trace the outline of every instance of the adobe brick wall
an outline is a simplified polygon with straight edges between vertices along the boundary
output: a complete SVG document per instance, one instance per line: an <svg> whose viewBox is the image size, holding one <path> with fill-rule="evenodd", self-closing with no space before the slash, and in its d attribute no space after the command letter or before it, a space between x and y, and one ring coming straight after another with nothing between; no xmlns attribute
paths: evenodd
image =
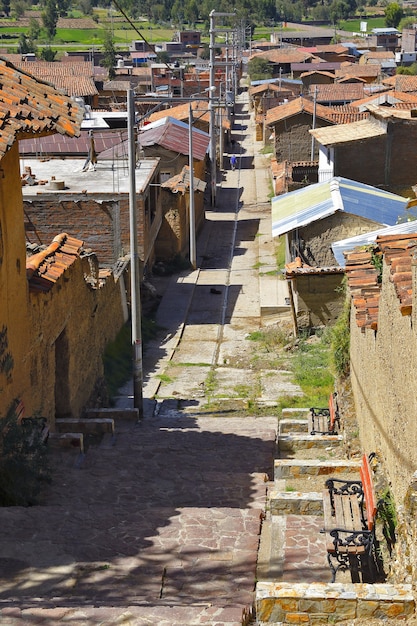
<svg viewBox="0 0 417 626"><path fill-rule="evenodd" d="M335 176L342 176L349 179L375 186L384 185L388 185L388 176L386 170L386 138L385 136L363 142L355 142L338 146L335 152L335 166L334 168Z"/></svg>
<svg viewBox="0 0 417 626"><path fill-rule="evenodd" d="M25 395L30 399L29 414L38 414L47 418L53 431L55 417L80 417L85 406L93 404L95 389L99 388L103 375L102 354L107 343L113 340L124 323L120 282L110 276L104 284L98 282L98 260L93 256L77 259L57 282L49 293L29 293L29 322L31 329L31 337L26 348L26 359L29 364L30 374Z"/></svg>
<svg viewBox="0 0 417 626"><path fill-rule="evenodd" d="M311 265L320 266L329 266L338 265L332 251L331 246L332 242L369 232L381 226L380 224L352 215L339 211L334 214L321 220L317 220L305 227L298 229L298 237L303 241L302 250L307 262Z"/></svg>
<svg viewBox="0 0 417 626"><path fill-rule="evenodd" d="M30 242L48 245L56 235L62 232L66 232L83 241L86 248L91 248L97 256L101 267L111 267L118 258L129 253L130 240L129 231L129 199L127 194L120 194L119 199L113 199L106 202L98 202L92 198L73 200L61 200L57 197L35 200L31 202L24 200L25 223L26 237ZM145 246L149 244L151 238L149 233L144 234L143 226L146 221L143 198L138 194L136 200L138 209L137 214L139 256L143 260L145 253Z"/></svg>
<svg viewBox="0 0 417 626"><path fill-rule="evenodd" d="M311 136L309 131L312 127L312 116L308 114L304 113L283 121L275 125L275 155L278 162L285 161L303 161L311 159ZM316 124L316 128L318 128L331 125L317 117ZM318 159L318 143L315 141L313 160Z"/></svg>
<svg viewBox="0 0 417 626"><path fill-rule="evenodd" d="M393 284L389 280L387 268L384 264L382 287L379 308L378 331L367 329L363 334L356 324L353 310L351 322L351 377L356 413L363 450L367 453L375 451L390 483L400 521L398 535L399 539L396 547L398 558L394 568L399 581L414 579L417 574L417 527L415 522L417 485L415 474L417 466L417 429L416 425L417 403L417 312L415 306L411 317L402 315L399 308L399 301L395 293ZM417 269L413 266L413 294L417 292Z"/></svg>
<svg viewBox="0 0 417 626"><path fill-rule="evenodd" d="M415 148L417 140L417 119L409 120L395 120L388 123L386 135L372 139L354 142L338 146L335 151L335 166L334 171L336 176L341 176L375 186L385 186L394 191L414 185L417 178L417 153Z"/></svg>

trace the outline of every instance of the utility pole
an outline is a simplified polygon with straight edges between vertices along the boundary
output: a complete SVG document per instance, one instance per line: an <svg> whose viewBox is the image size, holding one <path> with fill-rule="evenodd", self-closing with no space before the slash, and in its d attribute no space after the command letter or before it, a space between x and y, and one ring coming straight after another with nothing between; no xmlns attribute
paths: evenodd
<svg viewBox="0 0 417 626"><path fill-rule="evenodd" d="M196 246L195 223L195 208L194 185L194 176L193 153L193 118L192 102L189 103L189 219L190 253L190 262L194 270L197 265L196 260Z"/></svg>
<svg viewBox="0 0 417 626"><path fill-rule="evenodd" d="M209 32L210 36L209 49L210 54L209 67L209 120L210 142L209 150L210 162L211 205L213 208L216 204L216 185L217 181L216 156L216 137L215 118L214 93L216 88L215 83L215 67L214 63L215 57L215 34L214 21L216 12L212 10L209 15L210 19L210 28Z"/></svg>
<svg viewBox="0 0 417 626"><path fill-rule="evenodd" d="M216 32L215 25L215 17L235 17L235 13L225 13L212 10L209 15L210 19L210 40L209 47L210 55L209 68L210 72L209 101L210 125L210 143L209 150L211 173L210 177L211 183L211 204L213 208L216 203L216 188L217 178L216 155L216 119L215 102L216 98L215 94L216 90L215 77L215 36Z"/></svg>
<svg viewBox="0 0 417 626"><path fill-rule="evenodd" d="M136 207L136 179L135 175L136 163L136 152L134 128L135 124L135 111L133 90L129 87L127 94L128 128L129 181L129 216L130 238L131 282L131 315L132 345L133 377L133 388L134 408L137 408L139 412L139 418L143 418L143 374L142 351L141 314L140 275L139 264Z"/></svg>

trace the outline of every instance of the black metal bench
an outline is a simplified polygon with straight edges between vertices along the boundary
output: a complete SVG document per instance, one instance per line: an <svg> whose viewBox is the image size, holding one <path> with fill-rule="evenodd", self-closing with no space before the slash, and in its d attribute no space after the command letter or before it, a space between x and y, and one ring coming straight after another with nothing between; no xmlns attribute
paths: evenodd
<svg viewBox="0 0 417 626"><path fill-rule="evenodd" d="M359 573L362 573L362 581L367 576L367 582L372 582L373 570L372 564L375 535L375 520L377 512L377 506L370 465L368 457L363 455L360 471L360 480L347 481L335 478L330 478L325 482L326 488L323 493L324 528L328 561L332 574L332 582L334 582L338 571L351 570L352 582L359 582Z"/></svg>
<svg viewBox="0 0 417 626"><path fill-rule="evenodd" d="M339 409L337 401L337 393L333 392L329 398L329 406L324 408L311 407L308 418L308 428L311 435L320 434L337 434L337 428L340 428L340 422Z"/></svg>

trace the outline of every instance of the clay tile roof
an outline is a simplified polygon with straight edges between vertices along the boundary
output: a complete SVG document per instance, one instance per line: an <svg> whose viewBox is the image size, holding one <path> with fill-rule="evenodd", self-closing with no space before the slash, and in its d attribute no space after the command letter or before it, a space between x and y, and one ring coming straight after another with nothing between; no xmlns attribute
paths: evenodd
<svg viewBox="0 0 417 626"><path fill-rule="evenodd" d="M350 64L350 63L346 65L342 64L340 69L336 70L336 78L347 77L377 77L381 71L381 67L377 65L355 64Z"/></svg>
<svg viewBox="0 0 417 626"><path fill-rule="evenodd" d="M378 312L380 292L381 287L379 273L374 260L383 257L385 264L389 266L389 280L394 286L399 302L399 308L403 316L412 314L412 266L416 264L417 252L417 233L400 235L394 234L377 237L375 246L371 249L353 251L347 255L346 268L349 289L353 298L353 305L356 310L356 322L363 332L367 327L376 330L378 326Z"/></svg>
<svg viewBox="0 0 417 626"><path fill-rule="evenodd" d="M337 101L341 102L352 101L363 98L364 94L364 89L363 84L349 83L344 84L342 83L336 83L325 85L327 84L312 85L309 89L311 97L315 94L318 102L331 102Z"/></svg>
<svg viewBox="0 0 417 626"><path fill-rule="evenodd" d="M84 242L63 233L55 237L51 245L44 249L27 258L26 269L30 292L49 292L60 277L74 262L79 256Z"/></svg>
<svg viewBox="0 0 417 626"><path fill-rule="evenodd" d="M189 103L184 103L168 109L163 109L152 114L148 119L150 123L164 118L168 115L172 118L182 121L188 122L189 116ZM209 122L210 116L208 106L208 101L198 101L192 102L193 118L195 120L199 119Z"/></svg>
<svg viewBox="0 0 417 626"><path fill-rule="evenodd" d="M283 48L275 49L253 54L251 58L259 57L268 61L272 63L279 64L283 64L300 63L309 60L314 56L310 53L295 49Z"/></svg>
<svg viewBox="0 0 417 626"><path fill-rule="evenodd" d="M407 75L396 75L385 79L382 81L384 85L389 85L393 87L396 91L407 92L417 92L417 76Z"/></svg>
<svg viewBox="0 0 417 626"><path fill-rule="evenodd" d="M73 137L79 135L83 112L79 106L68 97L58 93L54 87L36 79L25 72L19 71L11 64L0 58L0 158L4 155L17 139L24 138L38 134L49 134L57 132Z"/></svg>
<svg viewBox="0 0 417 626"><path fill-rule="evenodd" d="M318 104L314 108L314 104L311 100L301 97L286 103L268 110L266 116L266 124L271 125L304 112L310 113L312 116L315 111L316 117L326 120L333 124L350 123L369 117L368 112L364 115L361 113L359 118L357 110L346 109L339 107L328 107Z"/></svg>
<svg viewBox="0 0 417 626"><path fill-rule="evenodd" d="M50 83L57 89L61 90L70 96L90 96L97 95L98 91L95 85L93 65L89 62L67 63L56 62L34 61L29 62L21 61L15 63L16 67L21 70L28 72L36 78Z"/></svg>

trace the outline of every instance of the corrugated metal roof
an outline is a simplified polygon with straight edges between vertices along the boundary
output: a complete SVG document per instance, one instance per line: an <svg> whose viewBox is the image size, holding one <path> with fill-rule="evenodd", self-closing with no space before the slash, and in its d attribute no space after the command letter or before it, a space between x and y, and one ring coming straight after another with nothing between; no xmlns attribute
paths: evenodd
<svg viewBox="0 0 417 626"><path fill-rule="evenodd" d="M414 233L417 231L417 221L413 221L409 222L406 222L392 226L388 226L366 233L353 237L334 242L331 245L333 253L340 266L345 266L345 257L344 253L348 253L359 247L375 244L377 237L387 235L394 235Z"/></svg>
<svg viewBox="0 0 417 626"><path fill-rule="evenodd" d="M168 117L166 117L148 125L139 133L138 142L142 147L157 145L181 154L189 155L189 126L181 121ZM206 133L198 129L192 128L193 148L193 158L200 160L204 160L210 141L210 136Z"/></svg>
<svg viewBox="0 0 417 626"><path fill-rule="evenodd" d="M381 224L392 225L396 224L398 218L404 211L408 203L408 199L379 189L368 185L340 177L335 177L330 180L305 187L272 199L271 213L272 219L272 235L276 237L324 218L338 211L343 211Z"/></svg>
<svg viewBox="0 0 417 626"><path fill-rule="evenodd" d="M332 146L381 136L386 134L386 126L373 119L367 119L347 124L343 124L331 127L311 130L310 132L319 143L324 146Z"/></svg>
<svg viewBox="0 0 417 626"><path fill-rule="evenodd" d="M87 155L91 145L91 138L88 131L81 131L80 137L69 137L65 135L54 134L49 136L20 140L19 143L19 151L22 156L29 155L51 156L54 155ZM94 131L93 136L94 136L95 150L97 154L109 149L120 143L123 139L127 137L127 130L122 129L116 132L114 131Z"/></svg>

